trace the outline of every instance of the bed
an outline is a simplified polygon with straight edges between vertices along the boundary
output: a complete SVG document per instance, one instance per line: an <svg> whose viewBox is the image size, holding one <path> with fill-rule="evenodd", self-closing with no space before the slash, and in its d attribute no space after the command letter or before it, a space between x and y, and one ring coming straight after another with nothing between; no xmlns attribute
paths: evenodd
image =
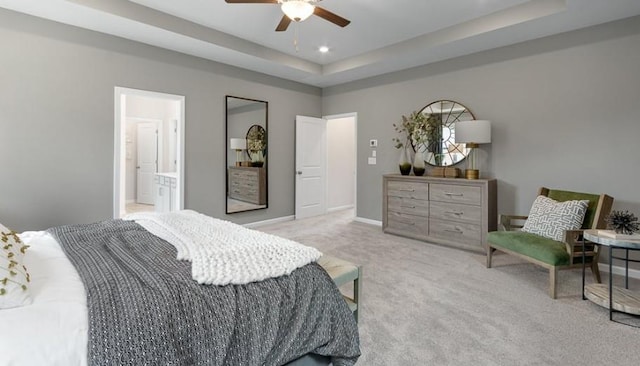
<svg viewBox="0 0 640 366"><path fill-rule="evenodd" d="M0 353L3 365L269 365L354 365L360 355L357 326L348 306L326 272L314 261L298 266L289 258L281 260L268 250L274 237L189 211L182 211L182 222L189 222L193 217L216 224L211 227L197 226L180 231L180 225L164 227L165 222L137 220L109 220L92 224L66 226L15 235L15 239L29 246L21 260L29 273L28 292L30 299L16 306L0 309L0 322L8 335L0 344ZM214 249L185 244L189 232L211 241L213 236L229 240L248 237L244 242L266 247L266 251L252 260L297 268L290 271L286 268L260 272L243 252L230 254ZM308 260L313 250L294 243L296 253L293 257Z"/></svg>

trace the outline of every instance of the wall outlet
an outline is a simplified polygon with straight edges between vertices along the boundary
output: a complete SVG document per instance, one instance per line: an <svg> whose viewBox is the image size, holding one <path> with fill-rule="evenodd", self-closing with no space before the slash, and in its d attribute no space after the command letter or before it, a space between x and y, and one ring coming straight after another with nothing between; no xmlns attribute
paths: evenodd
<svg viewBox="0 0 640 366"><path fill-rule="evenodd" d="M372 147L377 147L378 143L379 142L375 139L371 139L369 143L369 146Z"/></svg>
<svg viewBox="0 0 640 366"><path fill-rule="evenodd" d="M376 165L376 158L374 157L369 157L368 160L368 164L371 165Z"/></svg>

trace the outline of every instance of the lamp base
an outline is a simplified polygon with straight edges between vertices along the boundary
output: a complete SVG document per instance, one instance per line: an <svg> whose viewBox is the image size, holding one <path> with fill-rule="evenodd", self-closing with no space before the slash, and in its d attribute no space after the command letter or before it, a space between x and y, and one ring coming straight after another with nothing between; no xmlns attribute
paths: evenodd
<svg viewBox="0 0 640 366"><path fill-rule="evenodd" d="M475 169L466 169L465 171L465 175L466 179L479 179L479 170Z"/></svg>

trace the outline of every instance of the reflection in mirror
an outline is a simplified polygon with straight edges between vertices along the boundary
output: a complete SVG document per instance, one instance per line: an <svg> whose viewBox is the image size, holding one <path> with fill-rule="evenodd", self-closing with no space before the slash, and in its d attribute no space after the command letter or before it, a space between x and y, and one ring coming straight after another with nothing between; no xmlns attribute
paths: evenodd
<svg viewBox="0 0 640 366"><path fill-rule="evenodd" d="M471 111L463 105L453 101L445 100L441 100L429 104L420 111L427 117L427 124L429 127L427 131L423 131L426 135L423 143L418 145L412 144L415 151L419 151L423 152L425 162L434 166L448 166L456 164L465 159L470 150L463 144L455 143L455 123L461 121L475 120L475 118ZM414 137L411 141L415 141Z"/></svg>
<svg viewBox="0 0 640 366"><path fill-rule="evenodd" d="M232 213L268 208L267 155L267 148L268 102L231 96L226 96L226 174L227 178L226 191L226 213Z"/></svg>
<svg viewBox="0 0 640 366"><path fill-rule="evenodd" d="M252 166L258 167L262 167L264 163L264 159L266 156L266 130L262 126L258 125L254 125L249 128L246 135L247 147L247 153L252 164Z"/></svg>

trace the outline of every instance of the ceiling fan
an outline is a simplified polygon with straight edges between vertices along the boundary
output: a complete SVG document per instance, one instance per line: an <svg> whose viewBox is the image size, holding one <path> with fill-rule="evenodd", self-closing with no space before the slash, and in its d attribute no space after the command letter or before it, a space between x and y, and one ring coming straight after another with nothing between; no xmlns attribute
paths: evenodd
<svg viewBox="0 0 640 366"><path fill-rule="evenodd" d="M322 0L224 0L228 3L233 4L280 4L284 15L275 30L278 32L285 31L291 22L292 21L300 22L306 19L313 14L339 26L344 27L351 23L350 21L316 5L316 4Z"/></svg>

